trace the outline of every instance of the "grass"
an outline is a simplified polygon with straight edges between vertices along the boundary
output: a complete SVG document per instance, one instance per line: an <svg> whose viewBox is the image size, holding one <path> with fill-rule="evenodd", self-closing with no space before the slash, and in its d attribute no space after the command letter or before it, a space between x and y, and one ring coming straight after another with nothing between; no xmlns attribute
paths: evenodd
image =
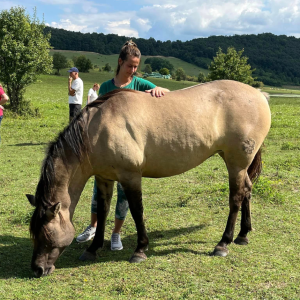
<svg viewBox="0 0 300 300"><path fill-rule="evenodd" d="M27 88L26 97L40 112L42 117L27 119L21 118L13 119L6 115L2 122L1 131L2 142L0 149L0 298L5 299L193 299L299 299L300 263L299 229L300 217L299 195L300 161L299 126L300 98L271 97L272 125L263 150L263 173L253 191L252 216L254 231L249 234L250 242L248 246L229 245L230 254L225 258L210 257L211 252L223 233L228 215L228 179L224 164L218 156L214 156L195 169L175 177L159 179L143 179L143 188L146 224L150 240L148 259L138 266L127 263L136 245L136 232L132 217L128 216L122 230L124 250L117 252L110 251L110 234L113 227L115 194L106 228L104 249L98 251L98 260L93 263L78 261L79 257L88 244L78 244L74 241L57 261L55 272L50 276L38 279L33 278L30 266L32 247L28 231L32 209L25 197L26 193L34 193L39 178L41 165L47 145L68 123L67 76L41 76L39 82ZM89 222L92 180L88 180L73 218L76 234L81 232ZM94 82L101 82L108 79L111 74L96 72L82 74L86 93ZM192 83L157 79L155 83L173 90L183 88Z"/></svg>
<svg viewBox="0 0 300 300"><path fill-rule="evenodd" d="M60 52L68 58L66 59L70 59L74 56L84 55L91 60L93 65L96 65L101 68L107 63L109 63L113 70L117 67L118 54L108 55L99 54L99 53L79 51L63 50L51 50L50 53L53 54L56 52ZM162 57L171 62L176 70L177 68L181 67L185 70L186 74L190 76L194 76L198 77L199 73L202 72L206 75L208 74L208 70L186 62L174 57ZM144 63L146 59L153 56L142 56L140 67L141 70L144 70L145 65Z"/></svg>

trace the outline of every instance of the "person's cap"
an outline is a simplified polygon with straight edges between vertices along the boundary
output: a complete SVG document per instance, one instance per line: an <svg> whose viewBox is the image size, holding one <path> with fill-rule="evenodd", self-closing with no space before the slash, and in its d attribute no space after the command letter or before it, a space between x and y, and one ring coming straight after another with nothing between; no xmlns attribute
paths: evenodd
<svg viewBox="0 0 300 300"><path fill-rule="evenodd" d="M75 67L72 67L72 68L67 71L70 72L77 72L78 74L79 70Z"/></svg>

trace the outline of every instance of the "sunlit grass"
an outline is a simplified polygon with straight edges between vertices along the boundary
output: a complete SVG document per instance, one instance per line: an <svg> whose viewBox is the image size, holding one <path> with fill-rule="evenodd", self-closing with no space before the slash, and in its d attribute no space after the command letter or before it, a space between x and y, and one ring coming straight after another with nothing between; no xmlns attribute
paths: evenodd
<svg viewBox="0 0 300 300"><path fill-rule="evenodd" d="M34 279L30 269L30 263L33 245L29 237L28 229L32 208L25 197L26 193L34 193L40 174L40 169L48 143L68 124L67 72L62 76L41 76L38 82L27 89L25 98L32 101L32 106L40 108L41 118L19 119L4 117L1 127L0 168L0 299L295 299L299 298L300 265L299 226L300 221L299 188L300 174L299 127L300 105L299 98L271 98L272 126L263 149L263 173L253 191L252 220L255 230L249 234L250 244L244 247L230 244L230 252L227 258L210 257L210 253L220 239L226 224L228 213L228 178L225 166L221 158L214 156L195 169L175 177L159 179L143 179L143 190L146 224L150 240L148 260L138 265L127 263L136 245L136 231L131 215L127 218L122 231L124 251L111 252L109 241L114 219L115 194L107 223L104 249L98 251L98 260L93 263L83 263L77 259L88 245L73 242L57 262L55 272L49 277ZM89 223L92 178L87 183L75 212L73 222L78 235ZM101 82L110 78L112 74L93 72L80 74L84 82L85 95L94 82ZM167 87L173 90L183 88L192 83L166 80L155 80L155 84ZM238 220L235 236L239 229Z"/></svg>

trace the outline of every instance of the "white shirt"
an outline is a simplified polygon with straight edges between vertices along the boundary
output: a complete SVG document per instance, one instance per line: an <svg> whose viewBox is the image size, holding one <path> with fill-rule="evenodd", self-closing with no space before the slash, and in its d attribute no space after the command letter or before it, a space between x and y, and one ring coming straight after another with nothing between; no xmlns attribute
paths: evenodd
<svg viewBox="0 0 300 300"><path fill-rule="evenodd" d="M96 91L92 88L91 88L88 93L88 96L90 96L90 101L88 102L92 102L98 98L98 95Z"/></svg>
<svg viewBox="0 0 300 300"><path fill-rule="evenodd" d="M83 94L83 81L78 76L78 78L72 81L71 88L76 91L74 96L70 96L69 94L69 104L81 104L82 106Z"/></svg>

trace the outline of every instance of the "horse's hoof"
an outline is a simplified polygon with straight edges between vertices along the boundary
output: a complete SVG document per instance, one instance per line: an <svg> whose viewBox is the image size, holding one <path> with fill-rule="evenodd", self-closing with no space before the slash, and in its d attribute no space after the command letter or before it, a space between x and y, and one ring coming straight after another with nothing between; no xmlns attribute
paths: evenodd
<svg viewBox="0 0 300 300"><path fill-rule="evenodd" d="M137 253L134 253L132 257L130 258L129 262L132 263L139 263L144 261L148 258L147 257L144 253L135 252Z"/></svg>
<svg viewBox="0 0 300 300"><path fill-rule="evenodd" d="M226 247L216 246L213 253L211 254L214 256L226 257L228 255L229 251Z"/></svg>
<svg viewBox="0 0 300 300"><path fill-rule="evenodd" d="M78 258L82 261L95 261L96 259L96 253L92 253L87 251L83 251L85 252Z"/></svg>
<svg viewBox="0 0 300 300"><path fill-rule="evenodd" d="M243 237L237 236L237 237L234 241L235 244L242 245L246 245L250 242L249 241L247 237Z"/></svg>

